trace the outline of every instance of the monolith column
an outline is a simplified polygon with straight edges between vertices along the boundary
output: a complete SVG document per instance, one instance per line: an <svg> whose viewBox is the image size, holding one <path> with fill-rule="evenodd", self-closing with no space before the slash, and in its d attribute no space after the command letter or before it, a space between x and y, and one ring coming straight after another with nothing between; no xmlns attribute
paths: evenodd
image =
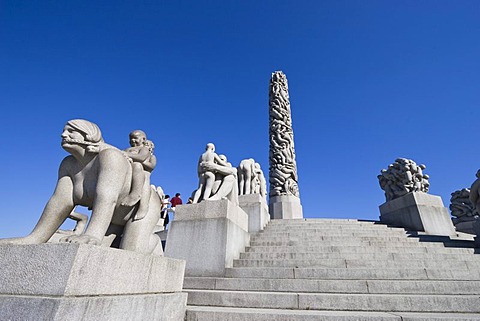
<svg viewBox="0 0 480 321"><path fill-rule="evenodd" d="M299 197L298 180L295 155L293 134L288 84L285 74L281 71L272 72L269 89L269 136L270 140L269 163L269 180L270 184L269 203L269 210L271 218L276 219L286 219L303 218L303 212Z"/></svg>

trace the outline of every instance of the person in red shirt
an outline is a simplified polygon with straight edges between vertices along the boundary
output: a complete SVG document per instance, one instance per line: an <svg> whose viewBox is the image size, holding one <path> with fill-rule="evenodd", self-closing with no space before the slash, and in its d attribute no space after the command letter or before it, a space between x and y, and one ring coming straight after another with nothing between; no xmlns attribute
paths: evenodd
<svg viewBox="0 0 480 321"><path fill-rule="evenodd" d="M170 202L171 204L171 208L175 208L177 205L181 205L182 203L182 201L180 197L181 194L180 193L176 193L175 195L176 196L172 198Z"/></svg>

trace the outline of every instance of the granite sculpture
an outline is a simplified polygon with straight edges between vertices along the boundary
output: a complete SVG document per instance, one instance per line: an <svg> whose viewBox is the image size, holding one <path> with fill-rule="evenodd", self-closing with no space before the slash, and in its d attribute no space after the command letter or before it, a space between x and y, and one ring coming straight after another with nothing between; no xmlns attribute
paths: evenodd
<svg viewBox="0 0 480 321"><path fill-rule="evenodd" d="M269 176L270 186L270 196L285 195L293 195L299 197L298 180L295 156L290 104L287 79L285 74L281 71L277 71L272 74L270 83L269 100L269 118L270 126L269 130L270 146L269 163L270 161L270 172Z"/></svg>
<svg viewBox="0 0 480 321"><path fill-rule="evenodd" d="M89 121L81 119L75 119L67 122L61 135L61 142L62 148L72 155L66 156L60 165L57 184L53 194L47 203L41 217L31 233L27 236L0 240L0 244L37 244L47 242L67 218L77 204L91 209L91 216L85 232L80 235L71 235L64 237L60 241L79 244L112 245L107 243L113 242L113 246L123 249L145 253L163 254L160 239L153 232L155 225L158 221L160 216L161 201L157 193L152 191L147 197L143 191L140 203L145 202L148 206L148 211L138 217L139 203L132 206L127 206L120 204L131 192L133 171L131 159L121 150L104 142L101 131L97 125Z"/></svg>
<svg viewBox="0 0 480 321"><path fill-rule="evenodd" d="M424 164L418 165L411 159L401 158L397 158L394 163L389 165L387 169L382 169L381 174L377 176L380 186L384 192L387 201L379 207L380 211L380 221L386 224L405 228L414 231L423 231L427 234L432 235L455 236L455 230L448 211L444 206L441 197L427 193L430 185L428 181L429 176L422 172L426 167Z"/></svg>
<svg viewBox="0 0 480 321"><path fill-rule="evenodd" d="M480 213L480 169L479 169L476 174L477 179L473 182L470 188L470 192L469 199L472 205L474 210L476 213Z"/></svg>
<svg viewBox="0 0 480 321"><path fill-rule="evenodd" d="M455 191L451 193L450 206L451 215L453 216L452 221L455 226L456 230L465 233L474 234L473 224L478 216L478 214L475 210L470 200L470 188L463 188L463 189Z"/></svg>
<svg viewBox="0 0 480 321"><path fill-rule="evenodd" d="M193 195L193 203L198 203L204 200L217 200L226 199L230 200L233 204L238 205L237 169L233 167L227 160L226 155L217 155L215 152L215 145L209 142L206 147L206 151L201 155L198 162L197 171L199 179L199 184L197 189Z"/></svg>
<svg viewBox="0 0 480 321"><path fill-rule="evenodd" d="M380 186L385 193L386 201L389 201L405 195L411 192L422 192L427 193L430 185L428 180L429 176L422 173L426 166L422 164L418 165L411 159L401 158L397 158L395 162L389 165L387 169L382 169L381 174L377 176Z"/></svg>
<svg viewBox="0 0 480 321"><path fill-rule="evenodd" d="M239 195L259 194L263 197L266 197L266 181L262 170L260 165L252 158L242 160L237 168L238 178L238 183Z"/></svg>
<svg viewBox="0 0 480 321"><path fill-rule="evenodd" d="M269 136L270 146L269 155L270 211L272 218L303 218L303 213L299 197L298 179L295 156L290 100L286 75L280 71L272 73L269 89Z"/></svg>

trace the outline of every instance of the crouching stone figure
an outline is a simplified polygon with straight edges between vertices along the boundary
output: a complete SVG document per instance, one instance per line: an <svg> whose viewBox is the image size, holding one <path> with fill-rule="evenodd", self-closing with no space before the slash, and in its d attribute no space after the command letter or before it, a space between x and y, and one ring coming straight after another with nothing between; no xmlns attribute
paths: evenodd
<svg viewBox="0 0 480 321"><path fill-rule="evenodd" d="M148 198L140 201L148 203L148 211L143 218L139 219L135 215L138 210L138 204L131 206L121 206L121 201L130 194L132 182L132 165L127 156L120 150L104 142L99 127L95 124L86 120L76 119L67 122L61 135L61 145L70 155L64 158L60 165L57 184L53 194L47 203L43 212L37 224L28 236L0 240L0 244L35 244L47 242L68 217L77 204L91 209L91 217L85 232L80 235L71 235L65 237L60 241L74 243L102 245L110 245L113 241L114 246L124 249L145 253L162 253L159 237L153 233L154 228L159 219L161 206L160 198L156 192L148 193Z"/></svg>

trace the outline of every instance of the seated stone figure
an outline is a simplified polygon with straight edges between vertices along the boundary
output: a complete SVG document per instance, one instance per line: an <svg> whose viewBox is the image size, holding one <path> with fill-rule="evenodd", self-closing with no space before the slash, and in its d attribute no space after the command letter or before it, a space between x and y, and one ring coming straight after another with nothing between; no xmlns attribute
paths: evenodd
<svg viewBox="0 0 480 321"><path fill-rule="evenodd" d="M197 203L202 200L216 200L227 199L236 205L238 205L238 194L237 173L237 169L233 167L227 160L226 155L219 155L222 164L218 164L213 162L201 162L199 165L201 171L208 171L214 173L215 177L215 180L209 194L202 193ZM199 191L197 190L194 194L195 194Z"/></svg>
<svg viewBox="0 0 480 321"><path fill-rule="evenodd" d="M193 203L198 203L202 198L204 199L208 198L211 193L213 185L215 181L215 173L207 169L202 165L209 164L218 164L224 166L228 165L224 162L223 162L215 152L215 147L213 143L207 143L205 152L200 156L198 163L197 169L199 180L198 190L194 194Z"/></svg>
<svg viewBox="0 0 480 321"><path fill-rule="evenodd" d="M149 199L143 199L143 194L141 201L148 202L148 211L143 219L134 219L138 206L129 207L121 206L121 201L130 193L132 181L132 164L122 151L104 142L100 130L96 124L82 119L68 121L61 135L63 148L72 155L66 156L60 165L57 183L54 193L47 203L41 217L31 233L25 237L5 239L0 240L0 244L31 244L46 243L68 217L77 204L91 209L91 217L85 232L80 235L71 235L65 237L60 241L74 243L93 244L100 245L104 239L115 240L116 246L120 248L145 253L162 253L159 237L153 233L154 228L159 219L161 203L157 193L150 193Z"/></svg>

